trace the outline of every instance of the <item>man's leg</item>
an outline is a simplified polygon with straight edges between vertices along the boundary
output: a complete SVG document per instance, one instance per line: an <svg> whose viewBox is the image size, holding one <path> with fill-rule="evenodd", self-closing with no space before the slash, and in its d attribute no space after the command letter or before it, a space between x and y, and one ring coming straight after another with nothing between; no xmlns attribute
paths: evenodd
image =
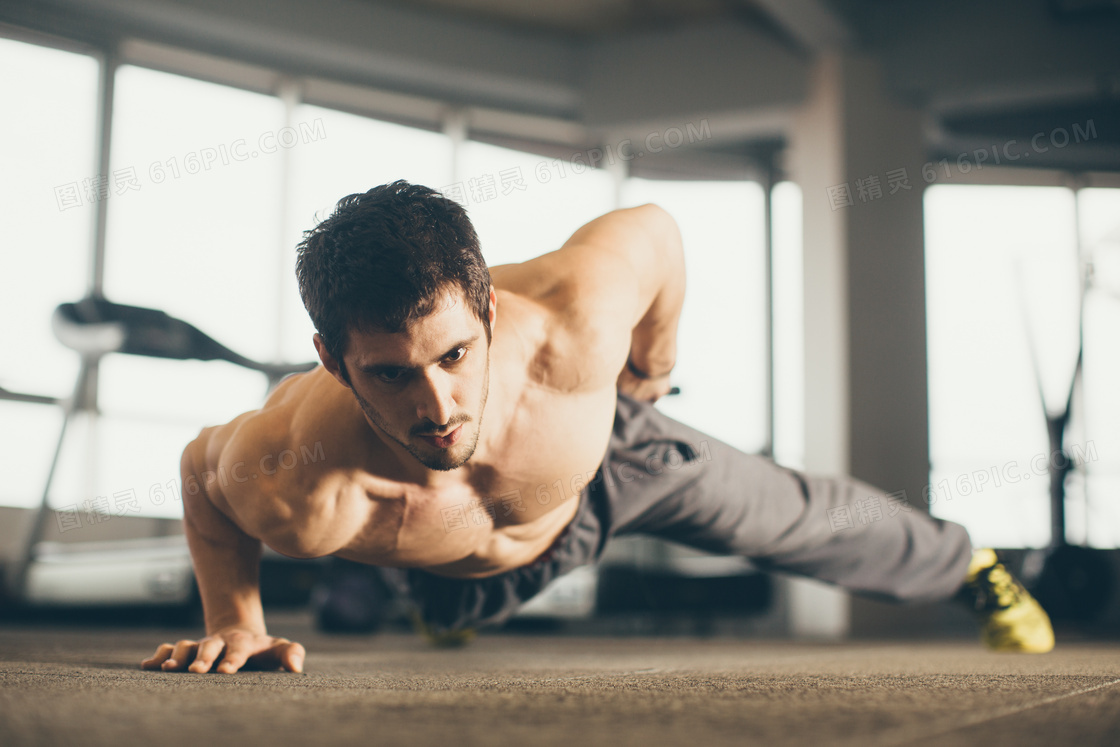
<svg viewBox="0 0 1120 747"><path fill-rule="evenodd" d="M930 601L950 598L962 587L973 552L968 535L963 526L935 518L884 491L852 478L807 475L778 465L768 458L747 454L668 417L649 405L620 396L615 426L601 484L592 487L603 492L611 509L610 534L646 533L715 553L747 556L762 569L783 571L823 580L868 596L897 601Z"/></svg>
<svg viewBox="0 0 1120 747"><path fill-rule="evenodd" d="M849 477L810 476L778 465L766 458L745 454L661 414L649 405L620 397L611 447L599 487L611 509L610 534L644 532L715 553L748 555L762 569L786 571L830 582L866 596L894 601L935 601L953 598L972 606L980 618L984 643L995 650L1042 653L1051 650L1055 642L1048 615L988 548L974 551L965 528L915 509L896 496Z"/></svg>

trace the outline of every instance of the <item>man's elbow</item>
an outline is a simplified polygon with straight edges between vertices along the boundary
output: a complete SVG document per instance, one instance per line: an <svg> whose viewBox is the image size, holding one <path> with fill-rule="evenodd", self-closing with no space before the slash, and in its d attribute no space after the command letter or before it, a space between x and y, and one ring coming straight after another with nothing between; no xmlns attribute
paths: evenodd
<svg viewBox="0 0 1120 747"><path fill-rule="evenodd" d="M186 510L188 502L192 502L196 499L210 500L205 492L206 473L200 469L205 465L204 459L205 455L206 441L202 432L200 435L186 445L181 455L180 464L180 474L181 478L180 493L184 502L184 510Z"/></svg>
<svg viewBox="0 0 1120 747"><path fill-rule="evenodd" d="M683 250L682 236L679 225L675 219L666 209L655 203L647 203L636 208L642 212L643 226L651 240L673 258L682 256Z"/></svg>
<svg viewBox="0 0 1120 747"><path fill-rule="evenodd" d="M653 202L640 207L646 210L646 226L651 241L656 247L663 273L664 283L671 285L683 285L685 280L685 265L682 235L678 223L668 211Z"/></svg>
<svg viewBox="0 0 1120 747"><path fill-rule="evenodd" d="M288 557L300 559L312 559L334 554L346 544L345 532L339 532L338 523L332 511L333 501L323 500L322 495L314 496L310 495L297 502L277 497L262 502L262 510L256 514L256 527L263 542L277 552Z"/></svg>
<svg viewBox="0 0 1120 747"><path fill-rule="evenodd" d="M668 229L679 233L679 228L676 221L669 211L656 203L651 202L641 205L637 209L643 211L643 217L656 229L663 230Z"/></svg>
<svg viewBox="0 0 1120 747"><path fill-rule="evenodd" d="M275 527L272 531L261 533L265 536L262 541L269 547L284 556L295 559L312 559L324 557L338 551L342 547L337 543L326 542L319 533L311 531L295 522L289 522L286 527Z"/></svg>

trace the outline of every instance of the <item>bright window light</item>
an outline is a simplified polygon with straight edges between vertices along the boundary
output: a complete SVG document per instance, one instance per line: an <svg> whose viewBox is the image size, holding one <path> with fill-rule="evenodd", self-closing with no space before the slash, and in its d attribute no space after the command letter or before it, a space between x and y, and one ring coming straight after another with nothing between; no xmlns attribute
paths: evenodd
<svg viewBox="0 0 1120 747"><path fill-rule="evenodd" d="M683 390L679 396L662 398L658 405L666 414L744 451L757 452L766 445L766 408L764 196L760 186L752 182L683 182L636 179L627 180L623 193L624 207L653 202L667 210L676 220L682 232L686 259L687 291L679 332L678 361L672 381Z"/></svg>
<svg viewBox="0 0 1120 747"><path fill-rule="evenodd" d="M0 118L4 178L0 182L0 234L5 238L0 258L0 346L6 353L0 360L0 386L15 392L67 397L72 391L78 367L78 356L56 341L49 322L57 304L79 298L86 288L94 208L87 191L95 171L96 112L98 63L89 57L0 38L0 70L19 72L0 76L0 97L5 103L4 116ZM0 505L30 506L38 503L61 420L57 407L5 402L0 403L0 422L5 423L0 441L5 464L20 466L0 482Z"/></svg>
<svg viewBox="0 0 1120 747"><path fill-rule="evenodd" d="M780 464L797 469L804 468L804 346L802 223L802 199L800 187L792 182L782 182L775 185L772 193L773 249L773 316L775 427L774 458Z"/></svg>
<svg viewBox="0 0 1120 747"><path fill-rule="evenodd" d="M450 139L441 134L374 120L316 106L302 105L295 108L294 128L316 134L316 141L292 149L291 202L285 227L286 234L281 272L283 303L283 357L292 361L315 360L316 354L311 340L314 329L300 298L294 272L296 247L303 233L331 214L337 201L348 195L365 192L374 187L400 179L438 189L450 180L452 151Z"/></svg>
<svg viewBox="0 0 1120 747"><path fill-rule="evenodd" d="M279 249L284 149L278 143L278 131L284 126L283 107L278 98L126 65L117 72L112 173L135 173L137 187L111 198L107 238L105 293L113 301L157 308L188 321L243 355L267 359L274 356L278 262L272 261Z"/></svg>
<svg viewBox="0 0 1120 747"><path fill-rule="evenodd" d="M458 180L445 192L464 204L479 236L483 253L490 266L521 262L557 249L582 225L616 208L614 179L604 170L590 168L570 158L548 158L469 140L460 147Z"/></svg>
<svg viewBox="0 0 1120 747"><path fill-rule="evenodd" d="M1097 458L1086 462L1087 481L1085 488L1084 524L1088 544L1097 547L1120 548L1120 400L1120 347L1117 342L1120 325L1120 189L1082 189L1078 198L1082 252L1094 269L1086 292L1085 307L1084 393L1080 403L1075 403L1075 412L1082 416L1084 439L1092 444Z"/></svg>
<svg viewBox="0 0 1120 747"><path fill-rule="evenodd" d="M237 352L260 360L275 359L278 313L284 161L289 150L307 146L284 131L284 108L278 98L126 65L116 75L111 180L122 184L109 197L104 288L111 301L160 309L189 322ZM111 354L101 364L100 401L105 417L82 431L101 445L77 446L67 454L97 448L101 452L95 467L84 471L89 498L110 498L121 491L139 490L143 515L181 515L180 504L149 501L148 487L177 475L180 451L202 426L222 423L261 404L266 390L265 376L223 362L182 362ZM72 503L61 484L54 500L61 506Z"/></svg>
<svg viewBox="0 0 1120 747"><path fill-rule="evenodd" d="M1060 411L1068 394L1077 348L1078 275L1073 193L1062 188L937 185L926 190L925 207L931 455L932 514L965 524L977 546L1040 547L1049 543L1048 479L1045 465L1049 450L1040 386L1049 410ZM1071 510L1081 503L1075 480L1066 492L1069 540L1078 541L1085 537L1084 517ZM1066 447L1085 447L1084 434L1075 432L1067 436Z"/></svg>

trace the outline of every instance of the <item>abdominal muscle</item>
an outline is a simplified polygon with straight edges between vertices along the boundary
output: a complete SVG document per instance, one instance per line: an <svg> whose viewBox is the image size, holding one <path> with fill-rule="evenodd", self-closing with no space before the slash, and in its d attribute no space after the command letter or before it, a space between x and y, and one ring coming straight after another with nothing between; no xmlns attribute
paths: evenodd
<svg viewBox="0 0 1120 747"><path fill-rule="evenodd" d="M477 578L503 573L534 562L550 548L574 518L579 504L578 495L570 498L562 505L530 523L508 526L491 526L490 531L483 536L476 550L461 559L447 563L424 567L428 571L441 575L464 578Z"/></svg>

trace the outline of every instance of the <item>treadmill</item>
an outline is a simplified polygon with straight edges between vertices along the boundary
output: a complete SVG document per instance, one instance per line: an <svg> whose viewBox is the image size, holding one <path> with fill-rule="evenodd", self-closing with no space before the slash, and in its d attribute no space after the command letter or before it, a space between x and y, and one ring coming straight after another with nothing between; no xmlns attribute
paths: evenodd
<svg viewBox="0 0 1120 747"><path fill-rule="evenodd" d="M197 592L189 550L184 535L92 542L46 542L41 540L51 509L48 502L66 432L77 414L97 414L96 375L100 358L112 353L181 360L222 360L266 375L270 391L288 375L312 370L318 363L262 363L236 353L188 323L159 310L115 303L99 295L90 295L78 301L59 305L52 315L52 329L58 341L80 354L80 368L71 396L63 398L13 392L0 387L0 400L60 406L64 417L40 499L27 530L23 533L14 560L5 572L5 597L20 606L188 606Z"/></svg>

